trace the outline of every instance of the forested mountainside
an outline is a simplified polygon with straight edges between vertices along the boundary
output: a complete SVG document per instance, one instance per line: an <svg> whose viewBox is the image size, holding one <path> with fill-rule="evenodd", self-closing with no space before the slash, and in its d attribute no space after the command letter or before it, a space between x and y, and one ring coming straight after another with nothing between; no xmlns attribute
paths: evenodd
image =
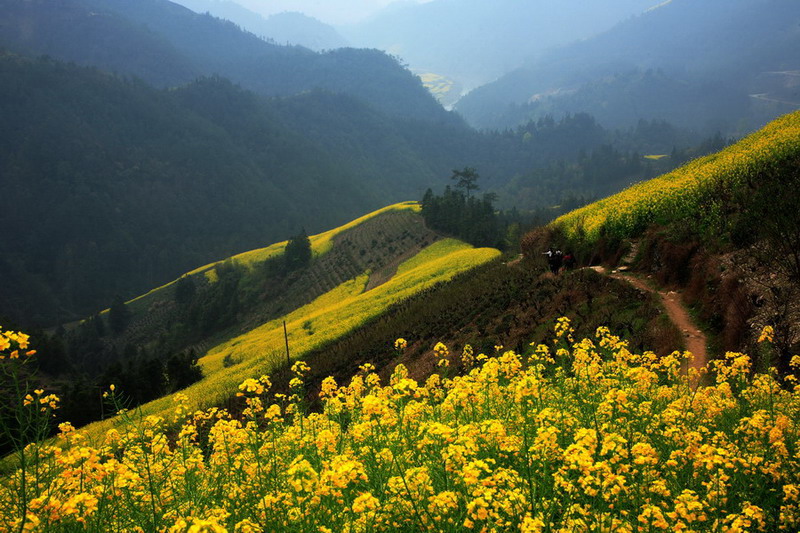
<svg viewBox="0 0 800 533"><path fill-rule="evenodd" d="M666 119L678 126L739 135L762 125L771 118L798 108L796 76L791 74L800 67L795 51L800 47L800 4L791 0L711 0L700 2L689 0L673 0L620 24L606 33L550 52L492 83L478 89L463 98L456 107L473 125L484 127L511 127L524 121L548 114L560 115L565 112L588 112L607 128L630 125L641 119Z"/></svg>
<svg viewBox="0 0 800 533"><path fill-rule="evenodd" d="M197 13L166 0L61 0L54 2L47 0L1 0L0 7L4 15L0 27L0 45L9 50L32 55L46 54L52 57L138 77L160 86L171 86L190 82L198 76L220 75L263 95L291 95L314 89L321 89L353 95L390 114L434 120L458 120L443 110L418 79L400 65L396 59L376 50L341 49L319 54L306 48L281 46L243 31L233 23Z"/></svg>
<svg viewBox="0 0 800 533"><path fill-rule="evenodd" d="M297 132L315 119L298 122L287 102L271 105L219 78L207 78L175 91L159 91L137 81L126 81L98 71L41 60L28 60L6 55L0 58L0 105L4 119L0 127L0 146L4 196L17 199L0 213L5 236L2 242L2 313L44 324L108 308L115 295L132 295L206 262L283 238L305 225L310 232L338 223L397 198L419 196L437 176L399 137L377 136L368 147L368 135L386 128L382 117L349 97L306 94L302 98L310 107L315 99L338 98L342 106L324 106L333 115L337 109L359 124L350 126L331 117L343 139L347 134L356 145L340 151L341 144L324 145ZM382 142L392 143L394 158L391 168L375 154Z"/></svg>

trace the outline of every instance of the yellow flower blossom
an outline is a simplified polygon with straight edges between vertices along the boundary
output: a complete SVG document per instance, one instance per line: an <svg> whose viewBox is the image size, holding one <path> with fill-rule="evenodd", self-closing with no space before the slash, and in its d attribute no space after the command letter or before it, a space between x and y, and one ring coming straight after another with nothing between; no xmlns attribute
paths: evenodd
<svg viewBox="0 0 800 533"><path fill-rule="evenodd" d="M767 325L763 327L757 342L759 343L766 342L772 343L774 335L774 329L771 325Z"/></svg>

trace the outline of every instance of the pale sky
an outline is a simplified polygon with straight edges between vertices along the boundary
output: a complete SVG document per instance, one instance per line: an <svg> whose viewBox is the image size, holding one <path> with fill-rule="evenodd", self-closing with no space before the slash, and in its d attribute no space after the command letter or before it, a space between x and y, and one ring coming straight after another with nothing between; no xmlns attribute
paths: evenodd
<svg viewBox="0 0 800 533"><path fill-rule="evenodd" d="M237 3L251 10L266 16L276 13L287 11L301 12L327 23L337 25L352 23L367 17L395 0L233 0ZM414 2L425 2L431 0L406 0Z"/></svg>

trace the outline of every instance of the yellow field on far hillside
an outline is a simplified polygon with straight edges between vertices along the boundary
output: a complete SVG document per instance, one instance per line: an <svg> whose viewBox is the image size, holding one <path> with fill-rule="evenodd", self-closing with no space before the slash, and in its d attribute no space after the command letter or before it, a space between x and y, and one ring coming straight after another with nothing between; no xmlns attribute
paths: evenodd
<svg viewBox="0 0 800 533"><path fill-rule="evenodd" d="M322 255L331 249L334 237L365 222L390 211L398 211L409 210L417 213L422 209L417 201L407 201L388 206L377 210L336 228L310 237L313 252L315 256ZM235 255L228 259L240 265L249 267L283 253L288 241L282 241L265 247L252 250ZM225 261L217 261L197 268L183 275L186 276L203 274L212 282L216 281L214 268ZM151 298L177 282L179 280L174 280L131 300L126 303L143 305Z"/></svg>
<svg viewBox="0 0 800 533"><path fill-rule="evenodd" d="M238 385L246 378L272 372L285 358L283 331L283 319L287 324L292 358L302 358L303 354L327 342L350 332L370 319L379 315L394 303L411 296L437 283L449 280L458 274L497 258L501 252L490 248L476 248L455 239L445 239L431 245L401 265L392 279L370 291L364 292L368 277L367 273L345 283L284 317L268 322L253 330L214 347L200 361L205 378L181 392L189 397L189 409L202 409L219 404L234 394ZM167 416L173 407L171 397L166 397L142 406L143 415ZM115 419L91 424L84 430L87 434L98 438L115 424ZM228 353L239 363L227 368L223 367L223 360Z"/></svg>

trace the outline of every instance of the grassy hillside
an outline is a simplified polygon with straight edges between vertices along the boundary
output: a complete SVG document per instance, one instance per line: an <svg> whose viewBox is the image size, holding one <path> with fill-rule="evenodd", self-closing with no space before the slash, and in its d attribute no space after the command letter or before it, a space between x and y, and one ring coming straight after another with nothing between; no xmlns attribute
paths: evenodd
<svg viewBox="0 0 800 533"><path fill-rule="evenodd" d="M549 336L549 324L563 316L575 317L577 335L589 335L600 326L607 326L625 335L632 350L649 349L660 355L666 355L682 345L682 334L666 317L657 299L625 283L589 270L572 272L556 277L544 273L544 266L523 263L507 265L501 262L492 262L460 275L456 279L406 300L354 331L305 355L304 360L312 367L306 378L308 392L307 401L312 405L318 405L317 395L324 379L329 376L345 381L358 372L360 366L369 363L382 378L388 379L397 364L404 364L410 377L422 382L437 371L433 347L439 342L445 342L453 352L460 352L468 345L477 353L494 353L497 345L523 353L532 344L544 343ZM272 376L276 391L288 390L289 372L283 371ZM406 348L401 352L387 350L399 336L406 339ZM461 362L453 360L450 371L459 374L466 370Z"/></svg>
<svg viewBox="0 0 800 533"><path fill-rule="evenodd" d="M126 306L132 316L125 330L114 336L106 336L104 342L113 344L117 353L124 353L126 346L135 345L157 353L172 353L190 349L202 353L217 342L221 342L284 315L310 303L326 293L355 278L367 276L367 288L372 289L391 279L397 272L398 266L441 238L438 234L426 228L416 202L406 202L385 207L337 228L310 237L312 261L307 267L294 271L284 269L284 251L287 241L240 254L193 270L180 278L130 301ZM180 301L176 296L180 284L192 284L195 292L190 301ZM85 358L87 363L105 365L110 361L99 355L100 361ZM232 307L224 302L234 302Z"/></svg>
<svg viewBox="0 0 800 533"><path fill-rule="evenodd" d="M711 333L717 350L750 351L755 357L758 332L767 324L782 332L776 339L777 354L757 358L762 368L773 366L788 372L788 362L800 347L800 309L797 304L800 290L800 124L800 111L781 117L737 143L713 155L699 158L676 170L569 213L555 220L548 228L525 235L521 248L532 258L552 244L574 252L586 264L602 262L615 266L626 254L633 269L642 271L660 284L683 290L683 297Z"/></svg>
<svg viewBox="0 0 800 533"><path fill-rule="evenodd" d="M310 237L312 251L315 257L320 257L331 251L336 237L369 221L391 212L404 212L417 213L421 209L417 202L409 201L388 206L370 213L338 227ZM201 274L209 281L213 282L216 278L215 268L221 266L227 261L252 269L259 263L279 257L286 247L287 241L282 241L263 248L260 248L237 254L225 260L217 261L192 270L182 276L195 276ZM157 301L172 298L172 294L167 292L168 288L172 287L178 282L179 278L128 301L134 311L157 305Z"/></svg>
<svg viewBox="0 0 800 533"><path fill-rule="evenodd" d="M443 239L422 227L417 204L410 202L387 207L336 229L311 237L314 258L307 268L276 281L265 278L266 265L282 256L285 242L243 254L224 262L205 266L186 275L198 278L198 297L224 281L214 274L221 267L242 269L236 286L241 304L249 302L242 293L262 287L268 291L253 299L253 307L240 306L234 323L198 338L189 338L190 345L203 349L199 361L204 373L204 379L185 390L195 408L204 408L223 403L234 394L236 385L243 379L272 371L286 361L283 324L286 320L292 360L349 332L384 312L393 304L499 256L495 249L477 249L454 239ZM158 349L162 340L182 330L181 324L192 318L174 299L173 284L168 284L128 303L132 319L121 336L109 338L107 342L156 342L148 347ZM170 407L168 398L144 406L144 413L158 413ZM108 421L88 430L95 435L115 422Z"/></svg>

